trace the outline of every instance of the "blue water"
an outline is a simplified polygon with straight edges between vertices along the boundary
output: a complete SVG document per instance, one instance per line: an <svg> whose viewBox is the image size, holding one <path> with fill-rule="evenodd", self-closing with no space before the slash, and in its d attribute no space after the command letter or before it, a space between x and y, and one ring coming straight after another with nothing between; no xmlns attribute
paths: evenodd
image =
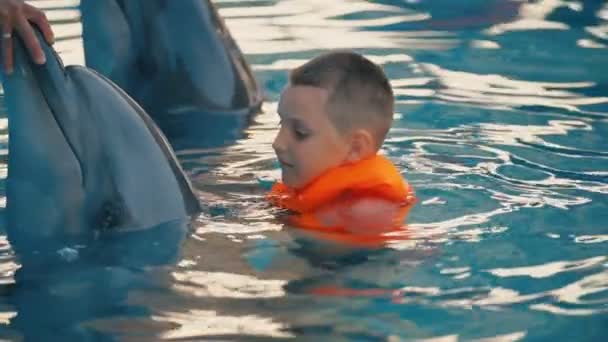
<svg viewBox="0 0 608 342"><path fill-rule="evenodd" d="M216 147L177 151L206 208L196 220L193 233L184 242L177 262L124 263L131 239L141 241L145 237L131 236L120 245L93 256L69 246L63 252L66 265L22 279L14 275L19 266L3 234L0 252L0 338L11 340L246 340L295 339L319 341L469 341L605 341L608 331L608 101L608 1L412 0L408 1L316 0L217 0L218 7L268 95L263 111L237 141L216 141ZM279 175L270 144L277 130L276 102L289 70L328 48L353 48L385 67L397 95L396 120L383 149L417 191L419 202L408 217L410 239L389 244L382 250L357 250L308 236L280 224L262 203L263 185ZM83 64L77 0L33 1L46 8L58 38L56 47L67 64ZM7 119L1 119L2 161L7 157ZM172 246L161 234L150 238L161 252ZM2 162L0 174L6 178L6 161Z"/></svg>

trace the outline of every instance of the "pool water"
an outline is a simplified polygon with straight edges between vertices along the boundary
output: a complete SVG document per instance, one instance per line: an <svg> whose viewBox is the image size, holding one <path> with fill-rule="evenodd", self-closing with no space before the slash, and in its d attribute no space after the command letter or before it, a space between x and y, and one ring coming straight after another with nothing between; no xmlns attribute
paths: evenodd
<svg viewBox="0 0 608 342"><path fill-rule="evenodd" d="M1 235L0 266L0 338L10 340L104 341L109 340L263 340L280 339L358 341L605 341L608 331L608 75L608 1L410 0L395 1L330 0L216 0L217 5L265 91L267 100L252 124L234 140L217 139L210 145L176 151L202 200L205 211L195 220L192 234L184 241L177 261L133 263L121 262L131 240L142 240L142 236L129 236L124 246L106 250L106 254L75 261L66 256L65 265L24 278L14 277L19 265L5 237ZM337 244L282 225L263 202L264 188L281 175L270 146L278 127L276 104L289 69L330 48L355 49L384 67L396 92L396 120L382 149L414 187L419 201L408 218L408 239L389 243L385 248L368 250ZM31 1L47 11L58 40L55 46L66 64L84 64L77 0ZM4 109L0 121L3 161L0 174L6 178L8 126ZM153 238L160 248L171 248L161 233Z"/></svg>

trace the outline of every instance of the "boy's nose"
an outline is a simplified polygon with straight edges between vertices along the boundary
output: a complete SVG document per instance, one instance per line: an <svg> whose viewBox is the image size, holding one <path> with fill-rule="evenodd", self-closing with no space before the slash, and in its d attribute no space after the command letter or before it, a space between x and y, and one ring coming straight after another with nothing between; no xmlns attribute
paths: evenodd
<svg viewBox="0 0 608 342"><path fill-rule="evenodd" d="M285 150L285 145L283 136L283 134L284 136L282 127L278 132L272 144L272 146L275 152L281 152Z"/></svg>

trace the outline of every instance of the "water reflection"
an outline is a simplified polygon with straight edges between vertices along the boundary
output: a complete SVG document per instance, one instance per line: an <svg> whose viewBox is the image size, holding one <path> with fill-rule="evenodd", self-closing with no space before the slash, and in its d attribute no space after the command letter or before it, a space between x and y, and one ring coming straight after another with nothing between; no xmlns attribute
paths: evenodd
<svg viewBox="0 0 608 342"><path fill-rule="evenodd" d="M152 319L161 322L170 323L178 328L161 334L159 338L166 339L174 339L199 337L206 336L210 337L231 336L241 336L245 335L262 336L281 338L294 337L294 335L286 332L286 326L280 323L273 322L272 319L261 317L255 315L239 316L228 316L218 315L215 311L192 310L187 313L164 313L164 316L153 316Z"/></svg>
<svg viewBox="0 0 608 342"><path fill-rule="evenodd" d="M507 269L503 268L488 270L488 272L496 276L501 277L526 276L534 278L541 278L550 277L562 272L567 272L590 268L601 264L608 259L608 257L603 257L601 256L583 260L567 262L563 261L549 263L537 266L533 266L514 268L509 268Z"/></svg>
<svg viewBox="0 0 608 342"><path fill-rule="evenodd" d="M285 295L283 288L286 283L284 280L262 280L250 276L221 272L211 272L188 271L172 273L175 280L174 286L176 290L186 292L192 295L202 297L239 298L268 298L281 297Z"/></svg>
<svg viewBox="0 0 608 342"><path fill-rule="evenodd" d="M603 96L593 97L582 96L576 93L569 92L565 89L591 88L595 84L591 82L559 83L537 82L515 80L499 75L481 75L459 71L446 70L437 65L423 64L421 69L432 77L398 80L393 83L396 88L396 96L416 96L409 87L416 86L419 95L449 102L464 103L475 105L482 105L486 108L511 109L523 106L538 106L562 108L566 110L581 112L580 106L608 103L608 97ZM424 89L419 88L425 85L430 85Z"/></svg>
<svg viewBox="0 0 608 342"><path fill-rule="evenodd" d="M547 20L546 17L559 7L564 6L569 6L575 10L580 10L581 6L575 2L567 3L560 0L544 0L535 2L523 3L519 9L517 18L509 23L505 23L492 26L486 31L490 34L501 34L510 31L522 30L526 31L533 30L545 30L549 29L564 30L569 29L569 26L564 23Z"/></svg>
<svg viewBox="0 0 608 342"><path fill-rule="evenodd" d="M378 31L373 29L406 22L416 22L427 19L428 15L405 10L401 7L384 5L361 1L356 2L339 0L330 2L313 0L306 1L288 0L275 3L269 6L229 7L221 10L242 49L248 54L269 54L292 53L335 48L372 48L399 49L405 47L415 47L421 49L447 49L455 43L450 34L445 32L423 31L409 33L403 32ZM361 13L378 13L376 17L367 17Z"/></svg>

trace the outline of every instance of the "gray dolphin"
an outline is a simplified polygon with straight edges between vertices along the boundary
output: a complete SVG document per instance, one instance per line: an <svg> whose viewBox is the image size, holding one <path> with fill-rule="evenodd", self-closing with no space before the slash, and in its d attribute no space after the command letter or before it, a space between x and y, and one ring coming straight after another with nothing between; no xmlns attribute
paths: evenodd
<svg viewBox="0 0 608 342"><path fill-rule="evenodd" d="M173 138L185 135L184 126L203 130L230 116L242 119L259 110L263 99L262 92L241 52L211 2L206 0L82 0L80 6L82 14L83 37L86 65L111 79L141 105L160 126L174 144ZM193 114L208 120L192 120L187 114ZM174 122L184 117L189 121L186 125Z"/></svg>
<svg viewBox="0 0 608 342"><path fill-rule="evenodd" d="M7 235L16 250L24 252L44 247L54 240L66 244L70 241L82 241L102 231L128 231L157 226L169 221L184 219L200 211L200 205L171 148L162 134L144 111L117 86L96 72L80 66L64 67L54 50L48 46L38 34L48 62L41 67L32 63L21 41L15 40L14 72L9 76L2 74L9 125L9 151L6 190Z"/></svg>

